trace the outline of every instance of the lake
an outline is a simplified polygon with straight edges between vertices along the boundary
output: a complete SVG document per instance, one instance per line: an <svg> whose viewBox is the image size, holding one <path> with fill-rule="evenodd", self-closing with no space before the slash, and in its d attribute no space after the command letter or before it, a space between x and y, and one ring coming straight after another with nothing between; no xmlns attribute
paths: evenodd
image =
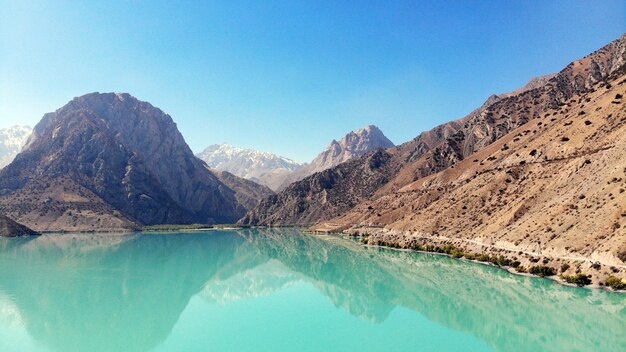
<svg viewBox="0 0 626 352"><path fill-rule="evenodd" d="M546 279L518 276L496 268L437 255L367 247L345 238L304 234L296 229L246 230L156 234L144 233L129 235L46 235L32 238L0 239L0 351L624 351L626 347L626 295L562 286Z"/></svg>

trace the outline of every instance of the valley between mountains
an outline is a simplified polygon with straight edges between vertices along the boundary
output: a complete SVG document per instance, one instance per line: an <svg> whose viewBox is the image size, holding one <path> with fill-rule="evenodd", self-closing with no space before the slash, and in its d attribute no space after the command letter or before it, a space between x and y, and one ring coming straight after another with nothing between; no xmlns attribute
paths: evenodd
<svg viewBox="0 0 626 352"><path fill-rule="evenodd" d="M0 159L7 162L0 172L0 210L5 236L18 227L23 231L133 231L152 224L238 224L248 226L304 226L316 231L344 233L362 237L363 243L420 250L428 246L452 248L462 254L502 256L525 268L542 265L566 275L589 274L595 284L612 275L626 280L626 55L626 34L586 57L573 62L557 73L535 78L516 91L490 96L484 104L463 118L438 126L397 147L373 124L351 132L333 142L309 163L301 163L270 153L226 145L211 145L195 156L170 116L151 104L124 93L93 93L75 98L55 112L46 114L33 130L18 127L0 132Z"/></svg>

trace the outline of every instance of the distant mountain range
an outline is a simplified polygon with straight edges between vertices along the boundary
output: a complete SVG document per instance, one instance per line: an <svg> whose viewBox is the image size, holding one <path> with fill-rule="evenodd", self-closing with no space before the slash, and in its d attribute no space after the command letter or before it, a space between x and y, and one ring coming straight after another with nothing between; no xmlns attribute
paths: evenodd
<svg viewBox="0 0 626 352"><path fill-rule="evenodd" d="M262 152L256 150L239 148L226 144L219 145L211 145L195 156L206 162L211 169L228 172L235 175L275 189L276 185L276 180L280 180L285 175L301 168L304 165L292 160L272 153Z"/></svg>
<svg viewBox="0 0 626 352"><path fill-rule="evenodd" d="M0 129L0 169L1 169L10 163L20 151L25 144L28 137L32 133L32 128L27 126L14 126L9 128Z"/></svg>
<svg viewBox="0 0 626 352"><path fill-rule="evenodd" d="M378 148L387 148L395 145L376 126L371 125L350 132L338 141L333 140L328 147L308 164L302 164L275 154L248 149L237 148L227 144L211 145L196 156L202 159L212 169L229 172L237 176L245 178L266 186L274 190L280 190L293 182L315 173L322 171L363 155Z"/></svg>

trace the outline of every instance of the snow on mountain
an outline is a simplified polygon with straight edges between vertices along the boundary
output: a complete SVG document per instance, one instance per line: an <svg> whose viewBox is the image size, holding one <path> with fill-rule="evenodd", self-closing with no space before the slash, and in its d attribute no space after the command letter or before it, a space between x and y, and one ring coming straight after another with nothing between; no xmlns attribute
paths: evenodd
<svg viewBox="0 0 626 352"><path fill-rule="evenodd" d="M0 129L0 169L12 162L15 157L21 150L32 131L32 128L27 126L14 126L9 128Z"/></svg>
<svg viewBox="0 0 626 352"><path fill-rule="evenodd" d="M292 160L272 153L235 147L227 144L220 145L212 145L207 148L196 156L207 163L209 167L216 170L229 172L237 176L245 178L267 186L274 189L273 180L280 178L279 175L290 173L301 168L304 165Z"/></svg>

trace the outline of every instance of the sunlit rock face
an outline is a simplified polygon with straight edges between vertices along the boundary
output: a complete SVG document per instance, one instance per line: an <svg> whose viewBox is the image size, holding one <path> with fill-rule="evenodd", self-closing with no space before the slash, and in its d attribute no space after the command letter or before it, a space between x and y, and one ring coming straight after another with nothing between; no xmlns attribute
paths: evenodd
<svg viewBox="0 0 626 352"><path fill-rule="evenodd" d="M46 114L36 127L23 150L14 161L0 172L0 210L22 223L37 230L104 230L127 229L142 225L169 223L232 223L242 216L246 209L235 200L235 192L221 182L191 151L170 116L148 103L141 101L127 94L93 93L76 98L55 112Z"/></svg>

